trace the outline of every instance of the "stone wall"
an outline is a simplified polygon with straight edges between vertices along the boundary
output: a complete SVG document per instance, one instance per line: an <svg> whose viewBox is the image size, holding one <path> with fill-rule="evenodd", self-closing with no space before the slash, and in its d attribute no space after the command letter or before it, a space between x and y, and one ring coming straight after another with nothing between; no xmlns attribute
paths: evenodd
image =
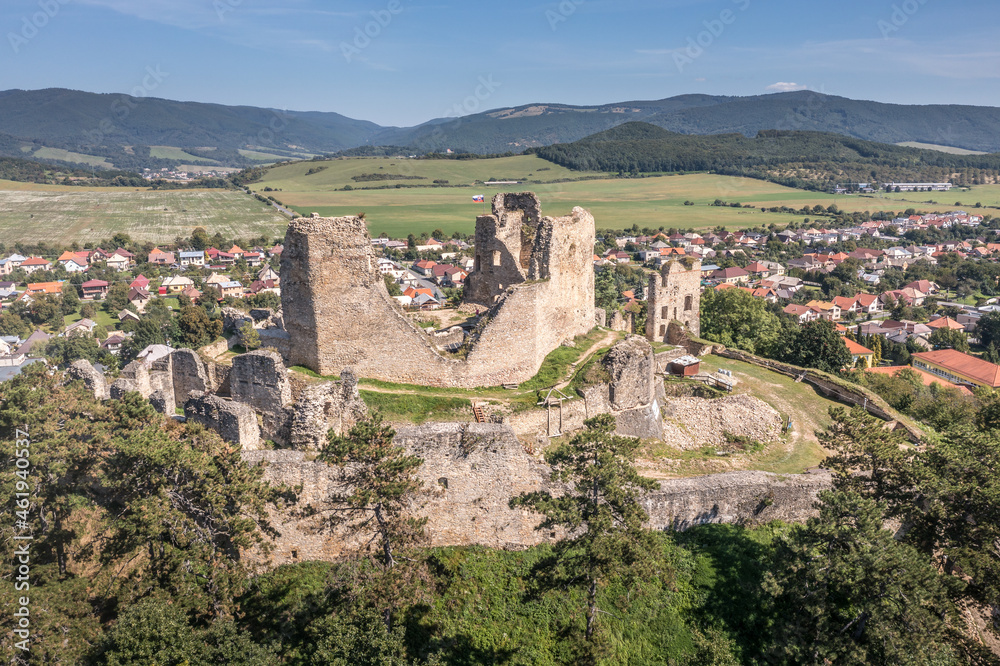
<svg viewBox="0 0 1000 666"><path fill-rule="evenodd" d="M693 259L686 259L690 266L685 265L684 260L671 261L663 265L660 273L650 276L648 292L648 310L645 335L650 341L659 342L667 341L667 328L672 321L676 321L685 327L697 338L700 333L701 261Z"/></svg>
<svg viewBox="0 0 1000 666"><path fill-rule="evenodd" d="M426 460L417 473L424 485L423 505L416 514L428 518L427 533L431 546L480 545L497 548L520 549L555 539L559 534L534 530L540 519L533 512L509 509L509 499L521 493L546 489L558 495L564 487L549 483L549 468L525 451L512 429L502 425L453 423L401 428L395 440L409 452ZM650 514L650 526L656 529L681 529L708 522L751 523L778 519L798 523L816 514L813 506L818 492L831 486L829 474L779 476L760 472L738 472L690 479L665 481L643 502ZM343 532L322 529L329 507L324 500L332 490L341 488L337 470L321 462L309 461L306 452L284 451L244 452L244 459L251 463L266 462L265 480L303 488L299 505L273 518L279 533L271 560L274 565L307 560L331 560L358 549L360 541L347 538ZM297 511L312 505L319 513L303 518Z"/></svg>
<svg viewBox="0 0 1000 666"><path fill-rule="evenodd" d="M367 407L360 397L357 380L351 371L346 370L341 373L341 381L311 383L303 387L297 396L290 423L289 443L295 450L318 451L326 444L328 431L332 430L337 434L346 433L356 423L367 415Z"/></svg>
<svg viewBox="0 0 1000 666"><path fill-rule="evenodd" d="M110 389L103 374L98 371L88 360L77 360L72 363L67 371L67 377L71 380L82 380L88 391L92 393L97 400L106 400L110 398Z"/></svg>
<svg viewBox="0 0 1000 666"><path fill-rule="evenodd" d="M508 286L496 274L488 291L504 290L495 296L465 360L441 355L427 335L416 328L401 312L389 296L377 267L364 219L356 218L300 218L290 222L282 258L282 296L289 365L304 365L325 376L350 366L361 376L395 382L435 386L477 387L523 382L535 375L546 355L564 341L592 330L595 321L593 275L591 263L595 224L592 215L577 207L568 218L544 218L535 225L529 254L516 260L516 266L528 266L521 281ZM477 226L504 233L502 241L514 248L513 232L500 224L501 219L526 221L526 211L518 209L481 219ZM516 228L519 237L526 222Z"/></svg>
<svg viewBox="0 0 1000 666"><path fill-rule="evenodd" d="M127 392L137 392L144 398L148 399L153 392L150 380L150 373L141 361L133 361L122 370L117 380L111 384L109 394L111 399L121 400Z"/></svg>
<svg viewBox="0 0 1000 666"><path fill-rule="evenodd" d="M188 421L196 422L214 430L226 441L236 444L246 452L261 448L260 431L257 416L249 406L221 398L215 395L204 395L195 391L186 402L184 408L185 416Z"/></svg>
<svg viewBox="0 0 1000 666"><path fill-rule="evenodd" d="M172 352L169 357L170 369L176 405L184 405L192 392L198 392L207 393L212 392L218 387L214 386L204 362L196 352L190 349L182 349Z"/></svg>
<svg viewBox="0 0 1000 666"><path fill-rule="evenodd" d="M234 357L230 377L230 395L234 401L247 405L262 415L263 438L283 444L289 442L289 429L293 414L289 408L292 403L292 392L287 370L283 364L281 356L271 350L260 350Z"/></svg>

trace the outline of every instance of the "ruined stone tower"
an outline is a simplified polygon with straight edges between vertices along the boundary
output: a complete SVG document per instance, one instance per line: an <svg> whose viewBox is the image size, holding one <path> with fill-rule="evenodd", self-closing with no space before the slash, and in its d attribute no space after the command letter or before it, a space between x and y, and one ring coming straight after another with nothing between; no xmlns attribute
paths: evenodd
<svg viewBox="0 0 1000 666"><path fill-rule="evenodd" d="M646 328L646 338L653 342L667 342L670 322L676 321L683 325L696 337L700 336L701 261L688 258L667 263L663 266L660 273L650 276Z"/></svg>
<svg viewBox="0 0 1000 666"><path fill-rule="evenodd" d="M466 358L440 354L429 338L402 313L385 288L364 220L356 217L334 218L299 218L290 222L281 259L282 305L285 327L289 337L287 361L329 376L351 367L359 376L393 382L423 385L473 387L519 383L534 377L546 356L564 341L589 332L595 324L592 256L595 232L595 219L581 207L562 218L539 218L538 198L530 194L498 195L494 201L495 215L480 217L477 224L477 251L482 265L488 252L490 267L497 269L470 276L471 301L488 307ZM497 251L499 264L493 265Z"/></svg>
<svg viewBox="0 0 1000 666"><path fill-rule="evenodd" d="M467 282L465 297L467 302L490 305L509 287L529 280L547 279L554 221L550 218L542 219L540 201L533 193L497 194L492 201L492 215L482 215L477 220L475 242L475 267Z"/></svg>

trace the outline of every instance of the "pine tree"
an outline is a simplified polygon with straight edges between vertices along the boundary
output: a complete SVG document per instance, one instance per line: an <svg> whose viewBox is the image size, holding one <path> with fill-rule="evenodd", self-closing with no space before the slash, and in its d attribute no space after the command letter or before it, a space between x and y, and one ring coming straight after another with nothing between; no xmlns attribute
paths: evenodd
<svg viewBox="0 0 1000 666"><path fill-rule="evenodd" d="M654 545L651 534L642 527L649 516L639 503L642 495L655 487L655 482L639 475L632 464L640 443L639 439L614 435L616 424L614 416L605 414L584 421L586 429L572 438L569 442L547 452L546 459L552 468L551 482L573 484L566 494L556 497L544 490L511 498L510 507L529 508L543 515L544 519L537 529L546 531L561 527L571 537L558 543L553 568L559 567L568 572L572 582L587 589L586 638L591 640L597 628L598 604L598 589L608 578L618 575L637 575L649 564Z"/></svg>

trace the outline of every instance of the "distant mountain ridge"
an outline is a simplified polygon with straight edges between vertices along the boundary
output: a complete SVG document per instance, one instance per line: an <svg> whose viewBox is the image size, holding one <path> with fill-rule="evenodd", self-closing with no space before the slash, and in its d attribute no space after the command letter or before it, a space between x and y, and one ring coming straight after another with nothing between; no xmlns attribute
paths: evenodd
<svg viewBox="0 0 1000 666"><path fill-rule="evenodd" d="M63 162L94 155L124 169L155 168L185 163L242 167L262 162L329 154L363 146L401 145L422 152L450 150L483 154L513 152L560 143L570 143L629 122L640 121L683 134L737 133L753 137L761 130L802 130L834 133L882 143L918 142L986 152L1000 152L1000 108L953 105L908 106L856 100L804 91L745 97L690 94L661 100L621 102L584 107L561 104L533 104L497 109L456 119L438 118L410 128L386 127L334 113L292 111L80 92L62 89L0 91L0 155L56 161L48 155L57 154ZM183 150L173 152L155 147L172 147Z"/></svg>

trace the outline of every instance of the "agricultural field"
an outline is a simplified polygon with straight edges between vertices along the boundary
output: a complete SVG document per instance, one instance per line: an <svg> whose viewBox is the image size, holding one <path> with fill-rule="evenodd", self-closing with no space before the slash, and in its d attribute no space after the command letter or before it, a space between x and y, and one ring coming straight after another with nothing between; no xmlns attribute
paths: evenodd
<svg viewBox="0 0 1000 666"><path fill-rule="evenodd" d="M923 208L928 206L927 202L932 201L943 205L950 210L955 210L957 201L966 212L976 212L974 207L976 203L981 203L985 207L1000 207L1000 185L976 185L965 188L956 188L948 192L917 192L883 193L882 197L887 200L902 202L908 207ZM983 215L992 211L978 211Z"/></svg>
<svg viewBox="0 0 1000 666"><path fill-rule="evenodd" d="M288 220L275 210L242 193L225 190L138 190L122 188L87 188L37 185L0 181L0 240L8 244L20 241L58 243L100 241L122 231L137 240L147 240L154 243L171 241L178 236L187 236L199 225L211 234L218 232L228 238L246 238L263 234L277 237L283 235Z"/></svg>
<svg viewBox="0 0 1000 666"><path fill-rule="evenodd" d="M106 158L99 156L88 155L60 149L44 147L34 152L32 156L36 158L43 159L59 160L69 162L104 168L112 168L113 166Z"/></svg>
<svg viewBox="0 0 1000 666"><path fill-rule="evenodd" d="M901 146L929 150L934 150L950 154L961 155L983 155L988 153L980 151L970 150L948 146L910 141L895 144Z"/></svg>
<svg viewBox="0 0 1000 666"><path fill-rule="evenodd" d="M483 205L472 203L472 195L484 194L488 199L498 192L530 190L539 194L546 215L566 215L577 205L592 211L600 228L651 227L709 229L719 226L735 229L774 224L783 226L804 216L711 206L716 199L762 207L787 206L797 208L834 204L846 211L895 211L910 205L891 199L827 194L793 189L760 180L701 174L624 179L611 178L609 174L574 172L530 155L505 158L474 160L414 160L382 158L358 158L298 163L274 168L253 188L259 191L267 187L278 190L274 196L303 216L315 212L325 216L355 215L364 212L373 236L384 232L396 238L440 228L448 234L456 231L472 233L476 216L484 211ZM421 180L354 181L351 177L374 173L421 177ZM485 187L475 181L518 180L523 184ZM953 209L952 205L920 207L941 212ZM430 187L434 180L448 180L448 187ZM399 184L400 188L376 189L372 187ZM587 177L595 179L560 182L552 181ZM308 176L310 169L323 169Z"/></svg>
<svg viewBox="0 0 1000 666"><path fill-rule="evenodd" d="M150 154L151 158L189 161L210 164L217 164L219 162L190 154L180 148L168 146L150 146Z"/></svg>

